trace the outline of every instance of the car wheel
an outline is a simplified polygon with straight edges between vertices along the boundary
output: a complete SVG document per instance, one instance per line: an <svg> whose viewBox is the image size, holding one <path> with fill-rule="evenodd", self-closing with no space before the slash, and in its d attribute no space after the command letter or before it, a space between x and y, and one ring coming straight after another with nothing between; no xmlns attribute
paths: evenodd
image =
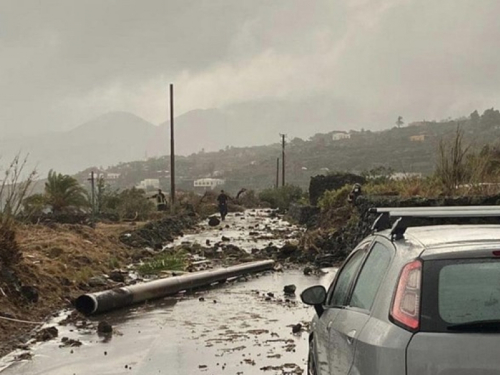
<svg viewBox="0 0 500 375"><path fill-rule="evenodd" d="M307 374L310 375L317 375L316 366L315 367L314 356L314 347L313 340L311 340L309 344L309 348L308 365L308 370Z"/></svg>

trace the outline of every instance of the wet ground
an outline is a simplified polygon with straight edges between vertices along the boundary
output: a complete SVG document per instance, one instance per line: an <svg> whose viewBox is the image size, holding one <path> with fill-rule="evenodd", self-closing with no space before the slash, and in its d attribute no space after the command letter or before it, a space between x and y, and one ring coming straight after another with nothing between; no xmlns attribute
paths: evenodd
<svg viewBox="0 0 500 375"><path fill-rule="evenodd" d="M30 348L32 359L12 361L22 350L0 360L0 369L5 366L2 375L70 374L173 374L305 374L307 351L307 324L315 313L312 308L304 306L299 300L299 294L306 287L320 283L327 286L334 276L335 270L306 277L301 270L286 270L282 272L270 272L250 277L246 280L223 284L195 294L173 297L91 318L95 321L108 321L113 327L113 335L100 336L94 328L56 325L59 332L57 338ZM218 229L209 229L191 237L185 236L183 240L203 242L209 237L218 237ZM243 230L235 229L231 239L236 242L235 236L241 236L241 245L255 243L242 234ZM296 297L284 296L283 287L290 284L297 285ZM63 347L63 338L79 341L83 345L76 347ZM273 220L263 216L260 220L257 216L249 216L257 222L246 226L261 225L264 220ZM229 237L231 229L224 229L224 235ZM240 218L234 217L229 223L236 223ZM294 324L297 332L292 332ZM303 326L299 332L299 323Z"/></svg>
<svg viewBox="0 0 500 375"><path fill-rule="evenodd" d="M300 237L303 232L303 228L289 223L270 210L248 210L243 213L230 213L224 221L219 225L215 227L210 227L207 222L199 223L198 228L199 232L188 234L175 240L169 247L178 246L184 244L192 245L197 244L203 247L209 247L214 244L223 241L222 237L228 240L227 242L244 250L250 253L252 249L261 249L271 244L278 247L283 246L286 241L290 241Z"/></svg>

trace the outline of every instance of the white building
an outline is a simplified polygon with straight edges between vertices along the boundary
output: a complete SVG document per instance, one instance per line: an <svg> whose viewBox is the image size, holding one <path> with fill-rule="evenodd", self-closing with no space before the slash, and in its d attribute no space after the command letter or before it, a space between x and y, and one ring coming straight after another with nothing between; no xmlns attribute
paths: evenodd
<svg viewBox="0 0 500 375"><path fill-rule="evenodd" d="M160 188L160 183L159 179L143 179L136 187L139 189L147 190L158 189Z"/></svg>
<svg viewBox="0 0 500 375"><path fill-rule="evenodd" d="M195 188L214 189L219 186L221 186L225 184L225 180L221 179L209 178L202 178L204 179L199 179L194 181L194 186Z"/></svg>
<svg viewBox="0 0 500 375"><path fill-rule="evenodd" d="M115 180L119 178L121 174L119 173L107 173L106 178L110 180Z"/></svg>
<svg viewBox="0 0 500 375"><path fill-rule="evenodd" d="M337 132L339 133L334 133L332 136L332 140L335 141L345 139L350 139L351 137L352 136L348 133L344 132Z"/></svg>

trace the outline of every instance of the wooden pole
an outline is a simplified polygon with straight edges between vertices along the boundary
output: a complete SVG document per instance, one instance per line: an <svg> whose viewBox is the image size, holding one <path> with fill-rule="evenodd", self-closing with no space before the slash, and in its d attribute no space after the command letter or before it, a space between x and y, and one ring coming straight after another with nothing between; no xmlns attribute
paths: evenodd
<svg viewBox="0 0 500 375"><path fill-rule="evenodd" d="M175 196L175 153L174 130L174 91L173 84L170 84L170 146L171 156L170 154L171 162L171 167L170 165L171 173L171 211L174 212Z"/></svg>

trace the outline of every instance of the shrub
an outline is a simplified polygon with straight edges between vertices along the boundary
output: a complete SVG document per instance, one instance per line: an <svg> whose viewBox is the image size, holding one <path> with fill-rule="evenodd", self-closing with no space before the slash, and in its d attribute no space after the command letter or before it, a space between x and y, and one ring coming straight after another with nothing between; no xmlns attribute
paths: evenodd
<svg viewBox="0 0 500 375"><path fill-rule="evenodd" d="M24 180L21 180L27 160L27 158L21 159L20 155L17 155L6 169L0 187L0 270L3 266L10 267L21 260L22 255L16 240L16 230L15 232L16 217L20 212L23 206L22 204L31 187L36 176L36 171L32 171Z"/></svg>
<svg viewBox="0 0 500 375"><path fill-rule="evenodd" d="M138 267L138 272L142 275L158 275L161 271L168 270L184 270L186 265L186 257L184 253L178 252L180 253L173 254L163 253L159 254L149 261L143 264Z"/></svg>
<svg viewBox="0 0 500 375"><path fill-rule="evenodd" d="M155 211L155 206L146 196L144 190L139 189L133 188L124 190L117 194L117 195L112 201L114 205L116 202L116 210L121 220L122 219L144 220L148 219L150 214Z"/></svg>
<svg viewBox="0 0 500 375"><path fill-rule="evenodd" d="M351 185L347 185L337 190L329 190L325 191L318 201L318 205L322 211L326 211L331 209L338 208L343 206L347 203L347 199L352 187Z"/></svg>
<svg viewBox="0 0 500 375"><path fill-rule="evenodd" d="M303 196L303 192L301 188L297 186L291 185L286 185L277 189L265 189L259 193L259 199L263 202L267 203L273 208L277 208L281 210L288 210L291 204L299 201Z"/></svg>

